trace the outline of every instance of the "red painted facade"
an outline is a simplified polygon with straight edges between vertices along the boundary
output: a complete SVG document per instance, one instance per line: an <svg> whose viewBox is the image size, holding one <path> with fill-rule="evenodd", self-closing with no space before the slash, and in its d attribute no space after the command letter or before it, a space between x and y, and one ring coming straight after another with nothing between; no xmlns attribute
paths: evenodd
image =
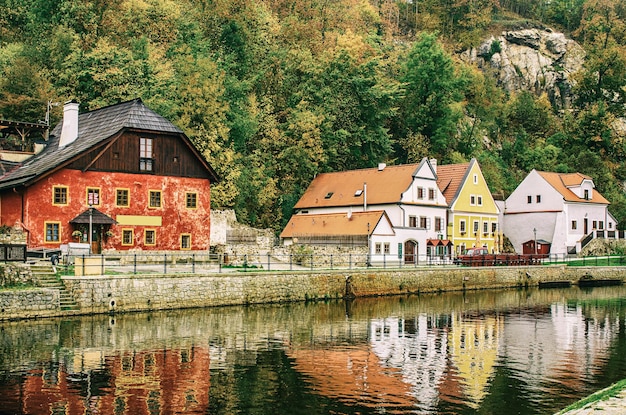
<svg viewBox="0 0 626 415"><path fill-rule="evenodd" d="M131 415L168 414L197 414L208 413L209 407L210 377L208 370L210 363L210 355L207 347L192 347L187 349L169 350L156 352L147 350L118 352L106 356L102 366L79 368L72 368L77 371L69 374L64 364L53 370L32 370L23 378L22 383L4 392L11 396L19 396L19 408L13 408L15 413L32 414L42 414L63 413L71 415L76 414L118 414ZM109 393L97 393L100 388L114 391ZM92 387L84 376L94 377ZM80 389L82 385L86 392Z"/></svg>
<svg viewBox="0 0 626 415"><path fill-rule="evenodd" d="M0 225L13 227L18 223L26 230L28 247L54 249L71 242L92 242L92 252L98 253L104 250L208 250L210 246L210 185L219 179L209 164L182 131L147 107L138 99L78 115L77 103L67 102L64 108L64 121L53 130L43 151L0 177Z"/></svg>
<svg viewBox="0 0 626 415"><path fill-rule="evenodd" d="M70 221L88 208L88 189L98 190L99 201L93 207L120 223L107 227L92 226L94 233L92 240L99 243L102 249L126 250L131 249L154 250L174 250L183 249L204 250L209 249L210 207L210 181L205 179L108 172L108 173L63 169L18 192L6 193L2 196L0 223L12 226L19 220L28 231L28 247L56 248L69 242L88 242L87 226L70 225ZM46 224L59 224L59 241L46 241ZM53 204L54 188L66 188L67 204ZM161 191L161 207L149 207L150 192ZM117 206L117 190L128 190L128 206ZM196 208L187 208L187 194L196 194ZM123 243L123 231L132 231L132 243ZM186 234L191 246L181 247L181 237ZM153 231L154 241L146 241L146 230ZM79 227L82 231L82 238L73 237L72 233ZM109 229L111 236L105 235ZM130 216L136 217L123 220Z"/></svg>

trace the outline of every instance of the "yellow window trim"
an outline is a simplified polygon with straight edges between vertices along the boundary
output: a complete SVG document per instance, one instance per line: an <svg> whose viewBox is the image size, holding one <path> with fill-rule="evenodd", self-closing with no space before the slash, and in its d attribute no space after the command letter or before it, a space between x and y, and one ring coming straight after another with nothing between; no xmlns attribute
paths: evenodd
<svg viewBox="0 0 626 415"><path fill-rule="evenodd" d="M87 187L85 193L85 197L86 205L89 206L89 190L93 190L97 191L98 195L98 203L96 204L91 205L94 206L101 206L102 191L100 187Z"/></svg>
<svg viewBox="0 0 626 415"><path fill-rule="evenodd" d="M131 228L122 228L121 231L121 245L124 246L133 246L134 244L135 237L134 234L134 230ZM130 231L131 233L131 243L124 243L124 234L126 231Z"/></svg>
<svg viewBox="0 0 626 415"><path fill-rule="evenodd" d="M191 250L192 244L191 234L189 233L182 233L180 237L180 249L183 250ZM185 248L183 248L183 238L184 236L188 236L189 238L189 247Z"/></svg>
<svg viewBox="0 0 626 415"><path fill-rule="evenodd" d="M156 229L145 229L144 232L144 245L149 246L155 246L156 244ZM152 243L148 243L147 240L147 233L150 232L150 231L154 233L154 242Z"/></svg>
<svg viewBox="0 0 626 415"><path fill-rule="evenodd" d="M162 209L163 207L163 197L162 190L156 189L149 189L148 192L148 208L151 209ZM154 192L158 192L159 194L160 206L151 206L151 193L153 193Z"/></svg>
<svg viewBox="0 0 626 415"><path fill-rule="evenodd" d="M115 206L125 208L130 207L131 199L131 193L129 188L116 188L115 191ZM117 203L118 201L117 197L118 191L126 191L128 196L127 199L127 205L121 205Z"/></svg>
<svg viewBox="0 0 626 415"><path fill-rule="evenodd" d="M198 192L185 192L185 201L184 199L185 208L191 210L197 210L198 208L198 200L199 202L198 196ZM195 206L193 207L188 207L187 204L187 196L191 194L195 195Z"/></svg>
<svg viewBox="0 0 626 415"><path fill-rule="evenodd" d="M62 230L62 226L60 221L44 221L44 225L43 242L46 244L58 244L61 242ZM56 241L48 241L47 238L47 228L49 224L56 224L58 225L59 233L58 231L59 239Z"/></svg>
<svg viewBox="0 0 626 415"><path fill-rule="evenodd" d="M67 186L59 185L55 185L53 186L52 187L52 205L55 206L67 206L69 203L69 187ZM66 203L55 203L55 189L65 189L66 191Z"/></svg>

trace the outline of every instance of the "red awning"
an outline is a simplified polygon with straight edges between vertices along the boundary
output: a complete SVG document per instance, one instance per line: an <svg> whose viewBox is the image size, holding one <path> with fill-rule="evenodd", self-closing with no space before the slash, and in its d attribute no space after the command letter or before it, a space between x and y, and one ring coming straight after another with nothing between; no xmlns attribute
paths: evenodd
<svg viewBox="0 0 626 415"><path fill-rule="evenodd" d="M449 240L434 239L430 239L428 240L427 241L427 245L432 246L450 246L454 244Z"/></svg>

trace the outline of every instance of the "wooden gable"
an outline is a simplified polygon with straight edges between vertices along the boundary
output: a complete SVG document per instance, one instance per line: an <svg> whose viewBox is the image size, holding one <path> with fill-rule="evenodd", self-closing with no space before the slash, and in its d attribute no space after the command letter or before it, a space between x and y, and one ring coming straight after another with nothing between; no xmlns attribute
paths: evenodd
<svg viewBox="0 0 626 415"><path fill-rule="evenodd" d="M210 179L214 182L215 176L211 169L184 138L180 135L126 130L102 145L86 153L70 164L68 168L93 171L118 172L166 176ZM151 140L152 151L151 156L151 169L142 169L140 165L140 142L141 138Z"/></svg>

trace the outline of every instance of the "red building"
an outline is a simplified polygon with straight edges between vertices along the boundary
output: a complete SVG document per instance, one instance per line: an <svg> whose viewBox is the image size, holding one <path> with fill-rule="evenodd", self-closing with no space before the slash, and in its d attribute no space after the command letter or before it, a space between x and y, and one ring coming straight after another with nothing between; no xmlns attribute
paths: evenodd
<svg viewBox="0 0 626 415"><path fill-rule="evenodd" d="M53 129L44 150L0 176L0 224L13 227L17 224L27 232L29 248L56 248L69 242L88 242L90 228L93 252L103 249L177 250L182 249L205 250L209 248L210 210L210 185L218 180L216 173L182 131L166 119L145 106L139 99L80 114L77 102L66 102L62 122Z"/></svg>

